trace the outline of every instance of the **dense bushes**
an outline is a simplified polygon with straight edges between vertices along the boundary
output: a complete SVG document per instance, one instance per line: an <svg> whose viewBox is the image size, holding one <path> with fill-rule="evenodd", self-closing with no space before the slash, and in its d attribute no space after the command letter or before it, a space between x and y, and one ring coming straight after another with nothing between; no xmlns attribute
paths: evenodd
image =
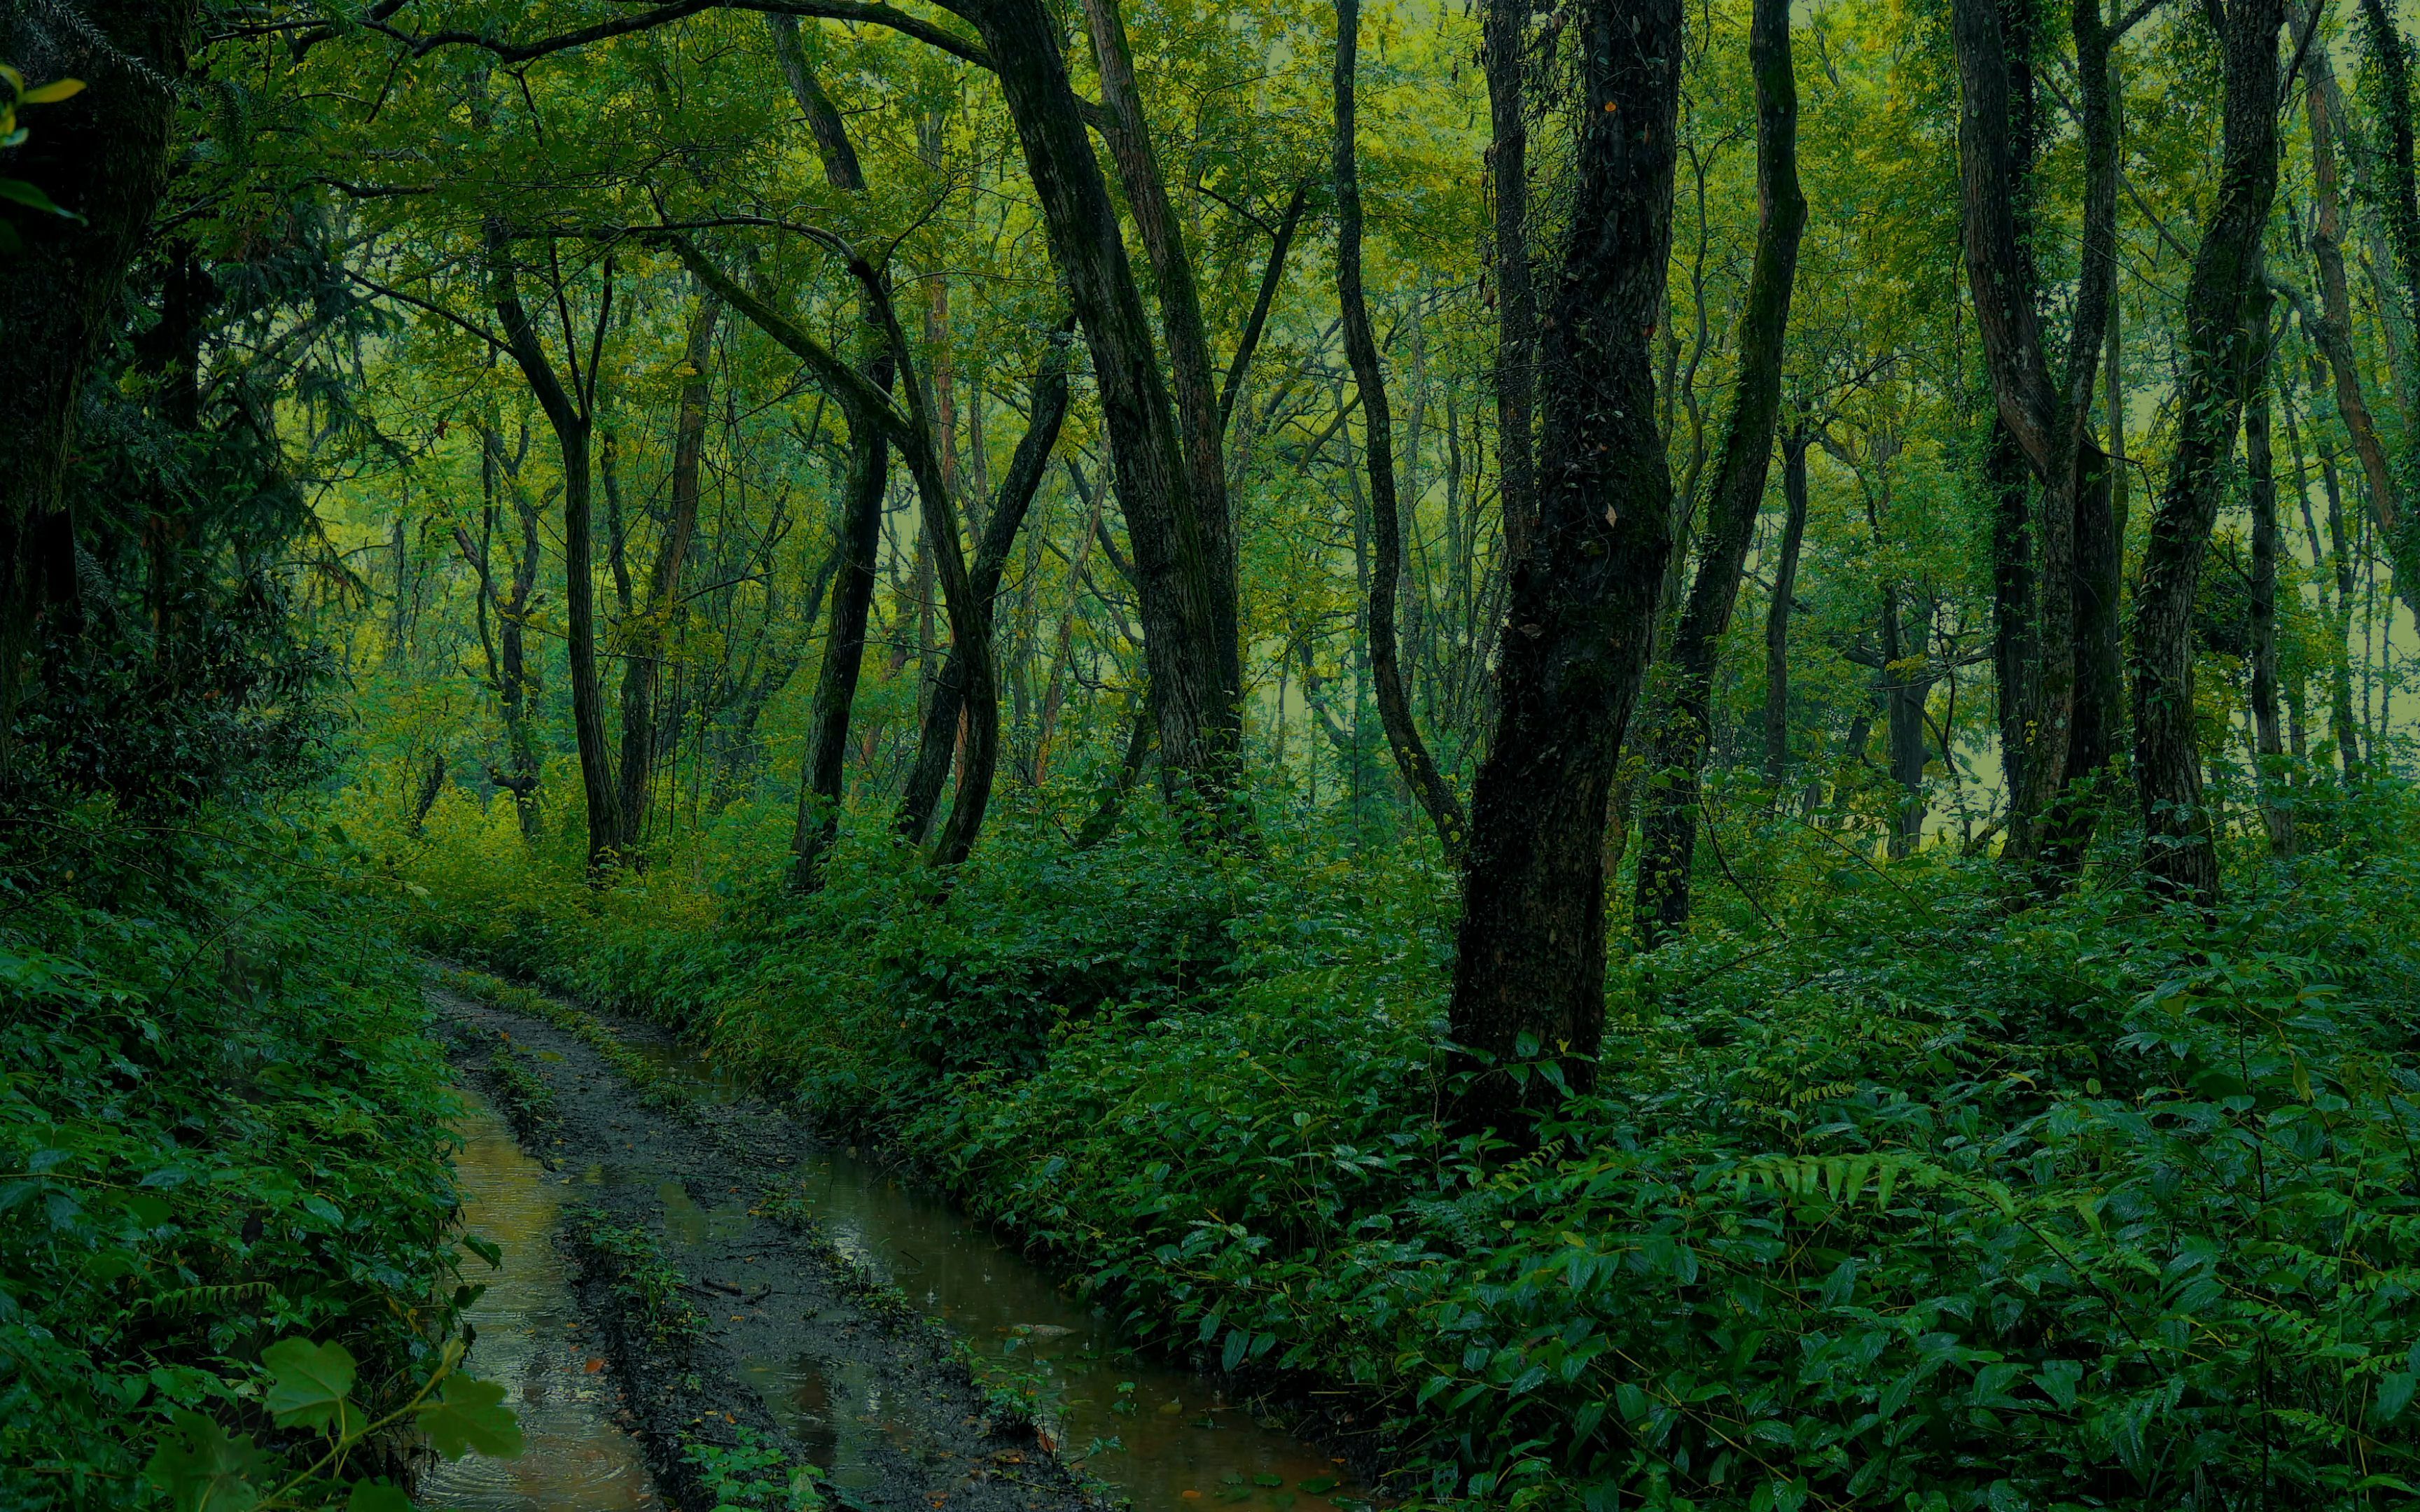
<svg viewBox="0 0 2420 1512"><path fill-rule="evenodd" d="M2247 863L2218 918L2158 912L2118 886L2012 915L1992 869L1928 856L1882 868L1821 835L1760 836L1750 884L1789 889L1788 933L1747 917L1617 971L1600 1091L1567 1105L1541 1152L1519 1159L1452 1137L1439 1123L1449 880L1415 857L1335 852L1313 834L1283 834L1250 856L1204 860L1154 830L1080 852L1039 824L1003 825L948 893L882 853L850 853L826 895L800 905L768 895L716 909L665 872L595 897L544 858L490 865L551 923L543 951L494 932L495 908L458 906L442 850L413 863L436 896L431 933L599 997L650 1010L828 1116L878 1126L987 1215L1058 1257L1141 1338L1202 1352L1212 1365L1356 1382L1427 1494L1520 1504L2048 1505L2358 1504L2412 1494L2420 1330L2420 1086L2410 1057L2420 995L2408 919L2420 865L2411 800L2381 791L2349 812L2339 847L2287 865Z"/></svg>
<svg viewBox="0 0 2420 1512"><path fill-rule="evenodd" d="M376 1412L400 1405L437 1369L455 1308L454 1194L444 1120L454 1109L408 960L343 847L261 822L197 817L150 827L102 806L15 817L0 881L8 904L0 918L0 1502L11 1505L139 1505L155 1499L140 1473L152 1445L184 1410L273 1442L256 1362L271 1342L289 1335L345 1345L360 1363L359 1399ZM362 1473L399 1468L372 1452Z"/></svg>

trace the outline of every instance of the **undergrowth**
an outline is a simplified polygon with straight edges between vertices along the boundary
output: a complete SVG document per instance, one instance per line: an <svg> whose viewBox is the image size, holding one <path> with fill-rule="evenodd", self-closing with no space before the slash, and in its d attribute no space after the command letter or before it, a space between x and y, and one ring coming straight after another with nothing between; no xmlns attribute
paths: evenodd
<svg viewBox="0 0 2420 1512"><path fill-rule="evenodd" d="M102 803L17 817L0 873L0 1505L154 1505L146 1462L200 1434L258 1441L264 1453L306 1445L309 1436L271 1419L261 1357L276 1340L314 1341L359 1365L358 1409L382 1418L439 1372L463 1303L447 1122L458 1110L403 951L354 852L326 836L242 814L182 815L174 824L138 822ZM401 1477L407 1443L398 1427L352 1451L362 1473Z"/></svg>
<svg viewBox="0 0 2420 1512"><path fill-rule="evenodd" d="M571 858L523 852L504 815L441 810L409 871L431 894L427 943L664 1023L823 1118L889 1137L987 1218L1061 1263L1133 1335L1265 1385L1317 1380L1351 1389L1353 1428L1384 1425L1399 1493L1505 1505L2045 1507L2392 1504L2413 1497L2420 1350L2420 1088L2411 1058L2420 1003L2409 908L2420 882L2420 807L2383 788L2336 815L2333 846L2285 863L2242 857L2215 917L2158 910L2120 883L2011 912L1999 872L1932 850L1889 866L1804 825L1727 838L1728 863L1757 903L1718 889L1687 942L1616 964L1597 1090L1568 1102L1529 1155L1455 1135L1440 1118L1453 1091L1443 1034L1452 879L1415 852L1358 852L1274 826L1248 856L1190 850L1158 820L1089 851L1008 813L946 894L887 846L845 848L818 896L698 891L674 867L592 890ZM1785 928L1761 918L1765 898L1788 898Z"/></svg>

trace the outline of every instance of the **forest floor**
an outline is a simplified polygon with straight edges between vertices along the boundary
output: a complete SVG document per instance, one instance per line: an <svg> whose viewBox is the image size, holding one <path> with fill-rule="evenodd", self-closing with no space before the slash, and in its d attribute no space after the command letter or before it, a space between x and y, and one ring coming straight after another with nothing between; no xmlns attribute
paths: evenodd
<svg viewBox="0 0 2420 1512"><path fill-rule="evenodd" d="M1047 1450L1016 1403L978 1385L953 1338L824 1236L783 1196L820 1144L812 1132L763 1103L740 1097L705 1101L630 1085L596 1049L566 1030L431 985L427 998L453 1031L456 1066L514 1125L523 1146L564 1188L565 1220L556 1241L575 1267L574 1295L623 1403L615 1420L636 1437L669 1503L700 1512L718 1504L692 1446L710 1463L752 1442L835 1473L826 1494L862 1507L1015 1512L1091 1504L1085 1488ZM644 1025L612 1023L613 1034L639 1055L671 1053L670 1037Z"/></svg>

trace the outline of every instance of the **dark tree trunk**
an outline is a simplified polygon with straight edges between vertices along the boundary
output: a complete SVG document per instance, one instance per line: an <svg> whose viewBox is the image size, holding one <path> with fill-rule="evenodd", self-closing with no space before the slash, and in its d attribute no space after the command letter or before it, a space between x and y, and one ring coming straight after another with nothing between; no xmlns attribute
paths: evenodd
<svg viewBox="0 0 2420 1512"><path fill-rule="evenodd" d="M1789 0L1756 0L1748 47L1758 109L1759 234L1739 337L1739 364L1726 438L1708 501L1699 563L1647 726L1652 745L1648 755L1634 910L1637 937L1650 949L1683 930L1690 914L1694 846L1699 821L1700 780L1711 740L1713 683L1716 657L1730 621L1762 501L1781 398L1782 370L1798 247L1807 215L1795 163L1796 110Z"/></svg>
<svg viewBox="0 0 2420 1512"><path fill-rule="evenodd" d="M1370 581L1368 638L1370 667L1381 724L1400 772L1435 827L1448 858L1459 862L1468 825L1461 802L1439 772L1414 718L1399 662L1396 605L1404 572L1401 512L1395 473L1390 406L1361 278L1362 207L1358 179L1355 120L1359 0L1337 0L1338 39L1333 75L1334 109L1333 177L1338 208L1337 281L1343 335L1364 424L1364 452L1370 485L1371 540L1374 558Z"/></svg>
<svg viewBox="0 0 2420 1512"><path fill-rule="evenodd" d="M1885 587L1882 606L1882 654L1878 677L1885 715L1890 777L1901 793L1900 808L1887 841L1887 853L1894 858L1905 857L1919 845L1928 811L1924 782L1928 753L1925 736L1925 707L1932 678L1917 665L1924 654L1923 644L1908 645L1900 588Z"/></svg>
<svg viewBox="0 0 2420 1512"><path fill-rule="evenodd" d="M37 85L74 76L88 86L64 102L26 108L19 118L28 138L12 151L4 176L33 183L82 221L8 210L24 244L0 273L0 779L8 767L5 728L39 635L78 633L82 625L75 525L62 492L84 378L116 316L119 290L165 185L166 155L198 8L192 1L89 0L73 8L11 6L0 19L0 54Z"/></svg>
<svg viewBox="0 0 2420 1512"><path fill-rule="evenodd" d="M2192 611L2257 348L2252 323L2261 273L2260 243L2277 185L2278 32L2283 21L2281 0L2237 0L2226 9L2222 38L2225 82L2221 172L2186 293L2176 441L2168 478L2152 518L2136 596L2133 676L2135 777L2145 826L2142 866L2154 891L2207 906L2215 902L2220 881L2213 828L2204 805L2194 707Z"/></svg>
<svg viewBox="0 0 2420 1512"><path fill-rule="evenodd" d="M2071 15L2084 162L2079 276L2063 369L2053 373L2038 310L2040 291L2022 226L2033 149L2029 9L1995 0L1954 0L1951 21L1961 83L1960 152L1967 271L1999 419L2041 487L2039 574L2030 609L2037 664L2021 689L2027 738L2011 764L2010 856L2041 862L2036 881L2054 892L2073 883L2075 864L2099 818L2098 778L2118 718L2111 672L2118 609L2105 586L2116 575L2105 463L2090 436L2096 373L2115 307L2118 129L2109 60L2119 33L2103 20L2100 0L2073 0ZM2012 544L2007 531L1995 528L1995 546Z"/></svg>
<svg viewBox="0 0 2420 1512"><path fill-rule="evenodd" d="M2030 472L2011 433L1995 410L1982 473L1991 496L1993 659L1998 730L2007 801L2005 849L2014 856L2031 856L2034 846L2033 827L2039 816L2038 786L2033 779L2035 685L2040 651L2037 638Z"/></svg>
<svg viewBox="0 0 2420 1512"><path fill-rule="evenodd" d="M792 887L809 892L820 886L823 860L837 839L852 707L863 662L871 609L877 581L883 504L888 484L890 448L879 424L870 416L852 414L839 527L839 562L814 702L793 847ZM887 394L893 383L892 363L887 352L866 363L868 379Z"/></svg>
<svg viewBox="0 0 2420 1512"><path fill-rule="evenodd" d="M1766 778L1777 795L1790 764L1789 725L1790 687L1788 653L1789 628L1794 606L1794 587L1807 524L1808 499L1807 457L1811 437L1803 410L1796 425L1783 438L1785 520L1765 630L1766 679L1762 722Z"/></svg>
<svg viewBox="0 0 2420 1512"><path fill-rule="evenodd" d="M2260 810L2273 854L2291 855L2294 840L2290 807L2280 798L2285 746L2279 708L2277 605L2279 535L2275 482L2272 451L2271 405L2273 342L2268 301L2262 298L2256 370L2244 417L2244 453L2252 528L2250 599L2250 705L2255 726L2256 779Z"/></svg>
<svg viewBox="0 0 2420 1512"><path fill-rule="evenodd" d="M1494 196L1494 253L1497 302L1497 346L1494 368L1498 421L1498 471L1506 557L1515 563L1526 553L1537 509L1533 406L1537 339L1537 313L1528 240L1528 209L1526 49L1529 0L1484 0L1481 54L1489 88L1492 141L1488 152L1489 181Z"/></svg>
<svg viewBox="0 0 2420 1512"><path fill-rule="evenodd" d="M566 611L575 734L587 809L588 857L592 869L608 865L620 841L619 797L606 730L596 645L591 448L596 366L610 316L613 272L609 259L587 370L583 375L576 350L570 353L572 381L567 387L545 352L520 297L508 236L502 223L491 219L486 228L493 305L504 328L507 347L548 417L560 447L565 505Z"/></svg>
<svg viewBox="0 0 2420 1512"><path fill-rule="evenodd" d="M1009 556L1041 483L1069 407L1068 354L1061 340L1053 340L1033 387L1027 429L1017 446L1001 487L988 505L985 530L970 574L971 590L987 608L995 602ZM918 844L926 840L959 743L961 718L965 713L969 669L961 648L954 643L939 678L921 731L917 762L911 773L895 827L903 839ZM970 760L960 772L959 804L979 790L987 795L994 773L973 771Z"/></svg>
<svg viewBox="0 0 2420 1512"><path fill-rule="evenodd" d="M2349 782L2360 773L2363 764L2359 741L2359 726L2353 708L2350 646L2351 631L2354 581L2340 478L2333 457L2322 454L2322 476L2327 505L2330 557L2336 592L2333 618L2331 715L2333 739L2337 748L2341 774Z"/></svg>
<svg viewBox="0 0 2420 1512"><path fill-rule="evenodd" d="M695 533L700 505L702 463L711 382L708 374L714 333L722 308L720 298L707 289L700 294L690 323L684 359L690 376L681 390L675 424L675 445L670 482L671 507L652 566L636 625L627 625L623 639L626 662L621 694L622 733L619 778L620 853L638 863L647 821L659 740L655 702L661 679L662 647L676 608L679 584Z"/></svg>
<svg viewBox="0 0 2420 1512"><path fill-rule="evenodd" d="M1061 50L1059 30L1043 0L985 0L965 7L982 32L1019 136L1049 241L1089 345L1122 503L1134 539L1146 656L1159 732L1164 780L1173 789L1188 788L1220 809L1239 772L1242 674L1233 558L1221 477L1205 485L1192 474L1205 439L1191 423L1181 440L1169 384L1159 367L1150 321Z"/></svg>
<svg viewBox="0 0 2420 1512"><path fill-rule="evenodd" d="M490 775L497 785L512 795L523 839L535 840L540 831L542 813L540 799L541 768L534 725L538 680L530 668L526 650L527 622L533 608L540 558L539 508L518 485L518 461L506 464L501 433L490 425L483 429L483 479L489 501L495 499L504 474L513 473L512 507L519 529L520 549L515 556L511 596L497 603L499 656L498 697L506 740L506 769Z"/></svg>
<svg viewBox="0 0 2420 1512"><path fill-rule="evenodd" d="M1474 1075L1459 1109L1463 1122L1521 1134L1535 1111L1554 1101L1553 1081L1587 1086L1603 1028L1606 932L1602 835L1620 746L1652 647L1658 594L1671 547L1672 481L1655 418L1652 336L1665 316L1683 25L1679 0L1592 0L1575 8L1581 71L1572 218L1555 284L1542 370L1546 410L1537 528L1528 551L1514 564L1498 672L1497 726L1476 785L1450 1023L1452 1038L1469 1053ZM1544 1057L1541 1076L1520 1063Z"/></svg>

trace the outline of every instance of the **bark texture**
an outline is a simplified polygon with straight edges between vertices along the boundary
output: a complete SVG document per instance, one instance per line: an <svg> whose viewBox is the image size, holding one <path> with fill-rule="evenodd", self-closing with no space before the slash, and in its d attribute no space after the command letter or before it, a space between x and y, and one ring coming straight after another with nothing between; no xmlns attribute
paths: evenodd
<svg viewBox="0 0 2420 1512"><path fill-rule="evenodd" d="M1671 548L1672 481L1656 419L1651 342L1666 310L1683 13L1677 0L1591 0L1573 10L1580 58L1573 214L1556 273L1541 368L1546 410L1536 535L1512 570L1498 674L1497 728L1476 786L1450 1025L1473 1072L1459 1106L1465 1123L1521 1133L1556 1081L1586 1086L1603 1030L1606 930L1602 843L1609 786L1652 644L1660 586Z"/></svg>
<svg viewBox="0 0 2420 1512"><path fill-rule="evenodd" d="M2134 770L2145 831L2141 865L2152 890L2205 906L2214 903L2221 883L2211 819L2204 806L2193 695L2193 608L2258 344L2253 331L2261 279L2260 243L2277 185L2280 0L2236 0L2226 8L2221 35L2225 83L2219 182L2195 255L2186 295L2175 452L2150 525L2135 601L2133 645Z"/></svg>

